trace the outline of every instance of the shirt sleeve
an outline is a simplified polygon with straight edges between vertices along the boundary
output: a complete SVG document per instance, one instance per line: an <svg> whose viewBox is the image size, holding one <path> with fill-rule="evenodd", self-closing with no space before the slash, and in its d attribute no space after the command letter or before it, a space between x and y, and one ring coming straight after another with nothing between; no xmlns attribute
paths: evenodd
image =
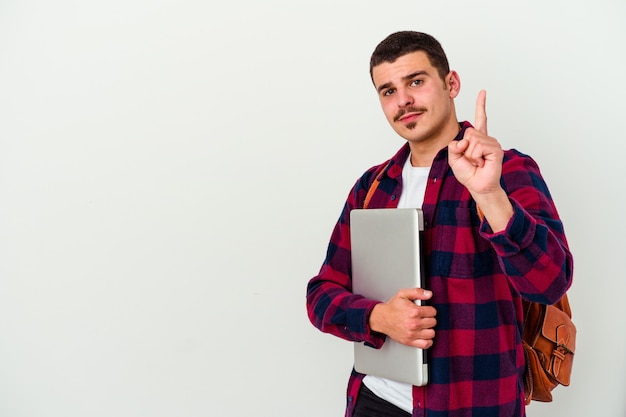
<svg viewBox="0 0 626 417"><path fill-rule="evenodd" d="M483 220L480 231L481 235L491 243L496 253L501 266L513 285L523 297L529 300L546 304L554 304L559 300L571 285L573 273L573 260L564 232L564 228L545 182L535 161L531 158L516 151L507 151L503 165L502 183L515 212L504 231L493 233L487 221Z"/></svg>
<svg viewBox="0 0 626 417"><path fill-rule="evenodd" d="M360 178L352 188L331 236L324 262L318 274L309 281L307 288L307 312L311 323L323 332L332 334L346 340L364 342L368 345L379 349L385 341L385 335L372 331L369 325L369 317L373 308L379 301L368 299L352 292L350 229L350 211L356 207L362 207L368 187L372 179L372 168Z"/></svg>

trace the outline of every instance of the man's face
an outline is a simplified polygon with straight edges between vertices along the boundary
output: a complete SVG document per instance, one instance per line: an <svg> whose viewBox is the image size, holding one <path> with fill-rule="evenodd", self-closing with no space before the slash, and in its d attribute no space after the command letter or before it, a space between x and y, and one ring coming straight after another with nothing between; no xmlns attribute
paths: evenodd
<svg viewBox="0 0 626 417"><path fill-rule="evenodd" d="M447 75L445 81L441 79L436 69L432 66L426 53L422 51L417 51L402 56L392 63L385 62L373 68L372 77L385 115L392 128L402 137L410 142L441 141L444 134L446 142L451 140L448 130L454 125L458 126L454 109L453 99L458 93L458 76L455 72L451 72Z"/></svg>

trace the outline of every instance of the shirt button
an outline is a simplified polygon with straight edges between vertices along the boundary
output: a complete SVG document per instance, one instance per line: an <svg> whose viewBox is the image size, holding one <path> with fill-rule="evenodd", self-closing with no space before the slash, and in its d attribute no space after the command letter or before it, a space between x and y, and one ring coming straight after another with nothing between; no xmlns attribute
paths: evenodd
<svg viewBox="0 0 626 417"><path fill-rule="evenodd" d="M395 201L396 197L395 193L394 195L390 195L392 196L390 197L392 201Z"/></svg>

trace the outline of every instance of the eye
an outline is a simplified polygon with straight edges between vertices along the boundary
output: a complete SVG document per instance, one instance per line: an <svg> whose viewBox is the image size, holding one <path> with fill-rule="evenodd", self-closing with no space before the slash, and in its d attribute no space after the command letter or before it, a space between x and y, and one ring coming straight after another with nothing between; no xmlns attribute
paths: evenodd
<svg viewBox="0 0 626 417"><path fill-rule="evenodd" d="M423 80L421 79L414 79L416 80L412 80L410 84L412 86L418 86L422 84L423 82Z"/></svg>
<svg viewBox="0 0 626 417"><path fill-rule="evenodd" d="M389 96L395 92L395 89L386 89L388 90L384 90L382 93L383 96Z"/></svg>

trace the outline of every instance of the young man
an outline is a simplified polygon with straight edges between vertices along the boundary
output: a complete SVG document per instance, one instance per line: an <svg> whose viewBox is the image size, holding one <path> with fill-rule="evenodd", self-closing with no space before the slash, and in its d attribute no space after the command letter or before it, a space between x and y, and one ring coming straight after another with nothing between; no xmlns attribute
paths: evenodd
<svg viewBox="0 0 626 417"><path fill-rule="evenodd" d="M363 341L379 349L388 337L404 344L429 350L429 383L421 388L353 371L349 381L346 417L402 416L455 417L520 417L525 415L523 379L525 364L522 342L522 298L547 304L556 303L571 285L573 263L558 213L536 163L529 157L514 150L503 151L497 140L488 136L484 90L478 94L475 123L457 122L454 101L460 90L460 75L450 70L446 56L438 41L424 33L407 31L392 34L377 46L371 58L370 73L384 113L391 127L408 142L389 160L366 171L353 187L331 237L326 258L318 275L310 280L307 290L307 307L310 320L319 329L350 341ZM425 232L424 248L427 264L429 289L401 289L391 300L371 300L352 292L349 213L354 208L362 208L368 189L377 176L381 180L369 203L369 208L422 207L424 216ZM426 306L416 306L412 300L427 300Z"/></svg>

